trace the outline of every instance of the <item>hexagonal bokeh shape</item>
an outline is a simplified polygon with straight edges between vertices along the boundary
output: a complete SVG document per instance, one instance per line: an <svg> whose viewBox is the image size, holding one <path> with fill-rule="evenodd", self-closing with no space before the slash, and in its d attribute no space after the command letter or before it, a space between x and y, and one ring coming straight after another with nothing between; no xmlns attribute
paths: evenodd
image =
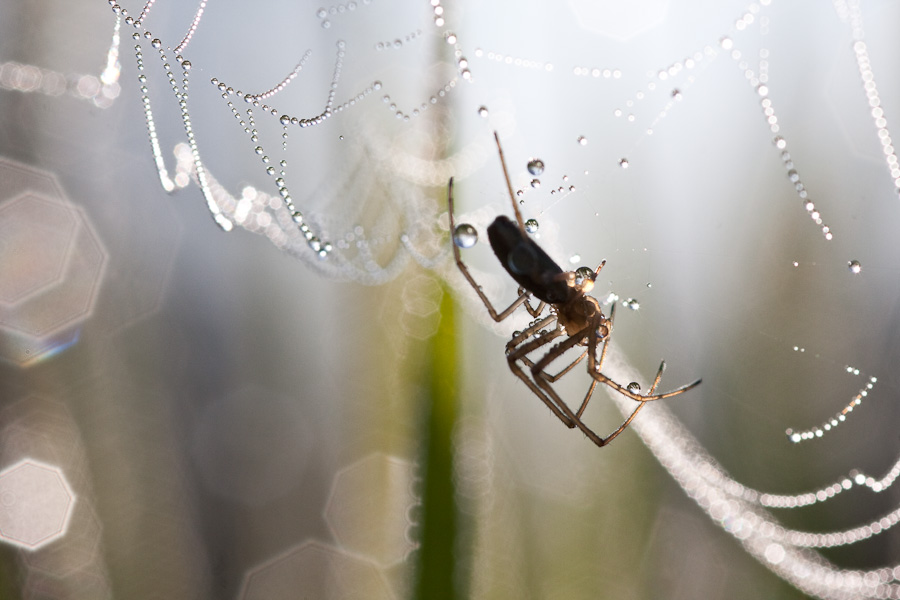
<svg viewBox="0 0 900 600"><path fill-rule="evenodd" d="M373 453L336 473L325 511L325 519L335 536L346 549L368 557L384 568L402 561L417 546L408 533L414 524L411 515L420 503L412 491L414 472L414 467L410 462L378 453Z"/></svg>
<svg viewBox="0 0 900 600"><path fill-rule="evenodd" d="M66 269L61 279L51 286L46 286L31 295L24 301L11 306L0 305L0 329L11 330L37 339L68 329L74 324L81 323L90 315L107 256L95 232L80 209L71 206L69 210L78 218L78 228L72 251L66 259ZM25 195L25 199L31 201L38 199L37 195ZM30 230L39 224L23 225ZM0 282L0 288L6 288L6 282Z"/></svg>
<svg viewBox="0 0 900 600"><path fill-rule="evenodd" d="M60 280L64 272L79 223L75 214L69 207L32 192L27 192L0 205L0 254L6 258L0 265L0 304L14 305Z"/></svg>
<svg viewBox="0 0 900 600"><path fill-rule="evenodd" d="M365 598L369 600L392 600L394 596L378 568L367 561L347 554L320 542L308 541L275 558L254 568L247 573L239 596L240 600L292 600L298 598L314 598L320 600L341 600L355 598Z"/></svg>
<svg viewBox="0 0 900 600"><path fill-rule="evenodd" d="M65 534L72 513L75 497L61 471L56 468L31 459L24 459L0 473L0 540L30 550L35 550L52 542Z"/></svg>
<svg viewBox="0 0 900 600"><path fill-rule="evenodd" d="M69 203L51 174L0 157L0 254L6 258L0 266L0 358L22 366L27 366L59 352L77 341L81 325L92 313L107 262L107 253L82 209Z"/></svg>

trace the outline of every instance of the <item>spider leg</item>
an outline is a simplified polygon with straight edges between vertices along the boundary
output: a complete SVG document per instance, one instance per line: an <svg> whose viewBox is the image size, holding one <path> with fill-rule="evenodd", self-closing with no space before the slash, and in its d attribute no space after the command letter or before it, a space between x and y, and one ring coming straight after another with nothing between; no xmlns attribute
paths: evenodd
<svg viewBox="0 0 900 600"><path fill-rule="evenodd" d="M654 393L666 366L665 361L661 361L655 380L648 394L638 394L629 390L625 387L606 376L601 372L602 364L605 358L609 336L605 336L603 349L599 361L596 360L593 353L589 353L589 364L588 369L591 376L598 382L605 384L626 396L638 402L644 402L658 400L675 396L688 391L702 383L702 378L670 391L658 394ZM596 329L588 332L590 341L589 346L595 348L598 340ZM614 312L612 310L610 317L611 322Z"/></svg>
<svg viewBox="0 0 900 600"><path fill-rule="evenodd" d="M514 194L500 141L497 133L495 130L494 136L498 151L509 195L519 228L523 235L524 236L526 232L522 215L516 203Z"/></svg>
<svg viewBox="0 0 900 600"><path fill-rule="evenodd" d="M587 351L592 358L596 352L596 346L599 340L596 334L596 330L602 323L602 316L597 319L585 330L555 347L533 367L532 372L536 382L551 399L560 404L562 409L572 418L576 426L592 441L600 447L607 445L628 427L647 401L641 401L638 405L619 427L604 438L599 436L582 421L581 417L588 403L597 384L597 380L592 381L584 399L576 415L571 415L569 410L550 385L549 378L542 370L553 360L587 336L589 340L589 347ZM651 399L661 378L664 368L664 363L658 372L649 392ZM604 338L603 358L605 356L609 335Z"/></svg>
<svg viewBox="0 0 900 600"><path fill-rule="evenodd" d="M498 312L484 293L481 287L474 279L466 266L462 261L459 249L455 243L451 240L455 262L461 273L473 288L493 319L497 322L504 320L511 314L521 305L525 303L529 311L535 317L540 312L534 313L526 301L530 296L530 292L525 291L510 305L502 311ZM453 178L450 178L448 186L448 202L451 238L455 229L455 223L453 213ZM539 306L541 312L543 309L543 301Z"/></svg>
<svg viewBox="0 0 900 600"><path fill-rule="evenodd" d="M577 417L553 389L544 370L548 364L589 336L589 331L595 328L598 323L592 322L589 326L550 349L545 356L532 367L531 371L535 382L552 401L559 406L563 413L592 441L597 445L602 447L606 444L606 440L598 435ZM590 346L587 352L592 353Z"/></svg>
<svg viewBox="0 0 900 600"><path fill-rule="evenodd" d="M630 391L625 387L614 381L598 371L590 373L594 379L611 387L626 396L636 401L641 402L654 401L679 395L692 389L702 383L702 378L695 381L664 393L656 394L648 394L644 395L635 393ZM665 369L665 361L661 362L659 374Z"/></svg>
<svg viewBox="0 0 900 600"><path fill-rule="evenodd" d="M534 394L569 428L575 427L575 423L567 406L563 410L534 383L516 362L520 359L527 362L530 367L531 361L527 359L526 355L535 350L544 346L563 334L563 330L558 327L550 333L532 339L524 343L528 336L524 332L519 336L514 337L507 346L507 357L509 368L519 379L523 381ZM561 401L556 397L557 401Z"/></svg>
<svg viewBox="0 0 900 600"><path fill-rule="evenodd" d="M570 371L586 357L588 351L584 350L577 358L561 371L554 375L550 375L546 373L543 374L544 378L551 383L555 382Z"/></svg>
<svg viewBox="0 0 900 600"><path fill-rule="evenodd" d="M608 444L610 442L629 426L640 410L645 406L646 402L642 401L638 405L624 422L614 431L605 438L604 443ZM649 394L653 394L660 381L664 368L664 363L658 371L653 383L649 390ZM589 389L583 404L577 415L580 419L581 414L587 403L598 381L594 380ZM605 342L603 354L605 355L606 345Z"/></svg>
<svg viewBox="0 0 900 600"><path fill-rule="evenodd" d="M531 303L527 299L524 303L524 305L529 314L534 317L538 317L543 311L547 304L543 301L540 301L537 307L532 307ZM517 290L520 295L525 294L530 295L528 291L521 287Z"/></svg>

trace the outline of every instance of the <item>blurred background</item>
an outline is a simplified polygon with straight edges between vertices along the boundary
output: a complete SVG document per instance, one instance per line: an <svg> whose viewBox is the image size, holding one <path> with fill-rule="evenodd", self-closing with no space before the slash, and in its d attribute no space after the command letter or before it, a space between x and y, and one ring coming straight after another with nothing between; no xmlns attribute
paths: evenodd
<svg viewBox="0 0 900 600"><path fill-rule="evenodd" d="M172 149L189 140L165 68L145 31L158 40L179 83L183 73L172 51L188 33L197 5L159 0L138 30L122 22L119 56L109 54L117 19L107 2L4 3L0 16L0 598L535 598L803 598L695 505L632 430L602 450L561 424L507 369L504 343L531 318L524 314L494 325L448 253L447 180L455 176L456 221L473 224L481 238L463 257L497 308L507 306L517 292L486 244L486 226L512 209L491 133L498 131L523 215L538 222L535 238L567 270L608 260L593 292L606 308L618 304L609 368L627 364L646 390L662 357L668 362L664 391L703 377L702 386L665 403L704 448L742 485L782 495L816 490L858 471L880 480L900 456L897 232L900 228L900 177L889 131L900 112L900 5L894 2L596 2L456 3L359 0L335 4L211 1L182 55L191 62L188 110L202 161L215 183L215 203L237 226L225 234L211 218L202 194ZM772 514L787 527L812 532L841 531L883 518L900 504L897 489L856 486L828 502ZM900 537L892 531L821 552L839 568L900 573ZM209 83L211 79L254 95L274 88L303 60L295 80L265 100L278 113L309 120L331 109L322 123L284 133L277 117L256 108L257 140L244 131L247 103ZM293 201L329 255L322 259L285 212L263 154L284 167ZM585 419L603 435L623 419L605 391L597 391ZM784 434L826 424L856 397L862 401L847 420L820 438L791 445ZM155 129L174 193L163 190L149 142L143 95L151 100ZM556 384L561 396L577 406L590 380L580 367ZM141 43L146 81L138 82L135 44ZM648 406L636 420L650 422L665 407ZM535 176L525 166L538 157L546 167ZM136 19L141 3L121 4Z"/></svg>

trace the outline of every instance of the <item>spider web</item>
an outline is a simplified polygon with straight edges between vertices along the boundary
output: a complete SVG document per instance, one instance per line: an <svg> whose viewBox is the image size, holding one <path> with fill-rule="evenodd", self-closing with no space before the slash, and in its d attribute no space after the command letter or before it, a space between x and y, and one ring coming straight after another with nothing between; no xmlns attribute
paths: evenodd
<svg viewBox="0 0 900 600"><path fill-rule="evenodd" d="M692 398L646 409L632 425L659 461L707 514L767 568L807 594L823 598L900 597L897 554L879 553L870 565L852 569L816 549L864 544L897 524L897 385L895 233L898 227L900 173L889 127L898 113L896 7L887 2L725 3L712 7L649 5L641 15L609 12L581 3L509 13L500 6L405 5L371 0L316 7L236 8L205 1L198 8L151 2L117 11L116 37L101 78L72 84L18 63L3 63L0 84L4 89L81 97L103 108L118 96L117 84L142 86L157 144L151 145L164 189L194 198L198 186L217 224L257 233L323 276L377 286L404 275L413 262L438 272L457 292L471 317L507 336L528 319L493 326L449 259L445 194L448 177L456 178L457 221L471 223L481 235L496 215L510 211L490 133L499 131L524 215L539 221L538 240L566 269L609 260L596 289L598 298L621 303L613 347L614 377L643 382L660 355L670 362L665 381L676 385L702 375L705 383ZM512 298L514 291L483 241L464 255L490 298ZM839 502L852 495L838 524L795 529L779 511ZM547 168L537 177L525 168L531 158L542 158ZM133 62L138 44L146 81L137 82ZM128 83L118 82L117 59L123 61ZM788 426L800 437L796 447L784 438ZM630 403L612 395L625 412ZM246 31L267 31L247 40Z"/></svg>

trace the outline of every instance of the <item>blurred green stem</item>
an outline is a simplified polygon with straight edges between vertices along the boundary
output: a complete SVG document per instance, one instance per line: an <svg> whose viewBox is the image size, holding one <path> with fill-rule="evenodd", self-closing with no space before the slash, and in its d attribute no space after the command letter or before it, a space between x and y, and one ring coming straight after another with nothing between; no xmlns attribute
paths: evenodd
<svg viewBox="0 0 900 600"><path fill-rule="evenodd" d="M458 519L453 478L453 443L452 436L458 413L457 380L458 372L454 304L450 292L445 288L442 295L439 328L429 342L426 373L429 405L422 421L423 435L423 453L422 522L417 579L414 597L420 600L454 599L460 597L454 577L457 567L455 548L458 529Z"/></svg>

